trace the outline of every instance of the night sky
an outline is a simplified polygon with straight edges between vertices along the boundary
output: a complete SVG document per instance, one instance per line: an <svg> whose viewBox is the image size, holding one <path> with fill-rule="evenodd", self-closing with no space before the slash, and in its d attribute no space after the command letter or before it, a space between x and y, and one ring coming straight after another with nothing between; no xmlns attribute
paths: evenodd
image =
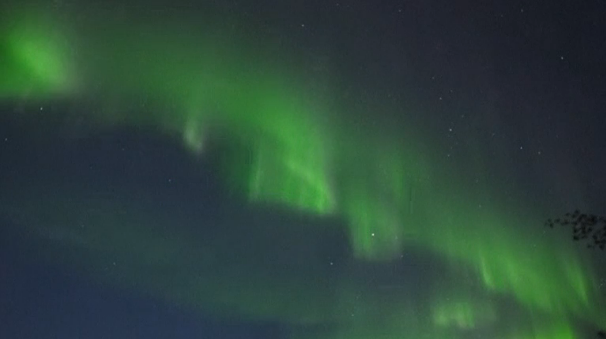
<svg viewBox="0 0 606 339"><path fill-rule="evenodd" d="M573 241L571 229L543 227L545 220L576 210L604 216L606 200L606 114L606 2L602 1L230 1L9 1L0 5L0 338L268 338L303 339L432 338L557 339L591 338L606 327L606 253Z"/></svg>

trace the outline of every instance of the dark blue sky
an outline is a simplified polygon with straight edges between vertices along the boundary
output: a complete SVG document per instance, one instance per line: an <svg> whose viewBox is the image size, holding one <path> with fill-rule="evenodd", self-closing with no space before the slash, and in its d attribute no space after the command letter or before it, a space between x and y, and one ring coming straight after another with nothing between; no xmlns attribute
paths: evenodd
<svg viewBox="0 0 606 339"><path fill-rule="evenodd" d="M19 241L16 236L5 231L14 227L5 217L0 219L0 338L204 338L282 338L281 327L276 324L255 323L224 319L220 321L196 310L183 309L157 298L135 290L123 289L94 279L83 271L41 260L44 255L39 247ZM1 181L3 187L14 187L11 183L14 178L27 178L44 182L70 181L104 183L110 187L129 187L134 191L141 188L141 194L157 194L184 200L194 197L210 213L220 205L221 198L210 174L200 171L205 166L197 166L195 171L189 171L187 158L164 140L160 142L153 138L147 138L132 131L104 134L98 138L83 139L79 144L63 139L48 139L43 136L19 135L20 129L7 120L3 120L2 134L12 140L12 145L19 145L18 150L8 147L4 149ZM174 181L168 184L166 177L175 177ZM187 184L179 180L187 178ZM125 170L124 164L131 166Z"/></svg>
<svg viewBox="0 0 606 339"><path fill-rule="evenodd" d="M279 325L244 323L240 321L218 321L197 312L189 312L162 302L153 298L148 298L87 280L68 271L18 259L4 247L1 253L3 259L0 286L0 318L2 322L0 333L2 338L184 338L281 338L281 331Z"/></svg>

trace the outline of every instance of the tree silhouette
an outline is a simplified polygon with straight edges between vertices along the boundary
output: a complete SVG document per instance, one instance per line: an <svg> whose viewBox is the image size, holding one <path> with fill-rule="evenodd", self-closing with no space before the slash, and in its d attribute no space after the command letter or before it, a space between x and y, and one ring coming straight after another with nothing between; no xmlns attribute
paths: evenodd
<svg viewBox="0 0 606 339"><path fill-rule="evenodd" d="M567 213L562 217L554 219L549 219L544 223L548 227L553 228L556 226L572 227L572 237L574 241L581 241L587 243L587 248L593 249L598 248L603 251L606 247L606 217L592 214L583 213L577 210L571 213ZM597 331L597 337L601 339L606 339L606 331Z"/></svg>
<svg viewBox="0 0 606 339"><path fill-rule="evenodd" d="M606 217L583 213L576 209L573 213L567 213L562 217L554 219L548 219L545 224L548 227L553 228L556 226L572 227L572 237L574 241L578 241L587 242L587 248L598 248L603 251L606 247ZM606 339L606 332L603 337Z"/></svg>

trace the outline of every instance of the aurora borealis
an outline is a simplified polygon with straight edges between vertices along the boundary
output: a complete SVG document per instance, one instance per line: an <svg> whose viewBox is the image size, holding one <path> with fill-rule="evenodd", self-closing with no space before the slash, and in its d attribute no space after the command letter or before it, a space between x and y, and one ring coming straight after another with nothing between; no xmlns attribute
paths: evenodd
<svg viewBox="0 0 606 339"><path fill-rule="evenodd" d="M182 192L162 193L161 189L127 183L104 185L85 176L51 175L37 180L38 172L5 175L0 215L12 225L8 232L32 256L110 286L225 319L275 322L285 327L289 338L518 338L582 338L587 327L598 328L606 324L600 269L591 255L564 237L548 236L540 225L558 205L547 199L538 203L527 190L527 183L501 179L492 162L509 161L507 155L474 154L457 164L440 155L440 139L413 124L432 119L431 109L409 103L370 99L359 103L365 84L343 85L356 80L337 62L318 62L303 55L299 42L248 13L207 4L194 11L133 5L116 8L92 2L87 5L8 4L2 7L0 45L0 100L15 106L0 112L6 120L22 122L18 137L32 140L31 157L57 143L74 156L78 144L117 131L152 136L169 145L168 150L181 156L173 165L185 168L188 175L172 179L192 188L196 171L216 177L221 195L193 190L194 199ZM485 146L472 127L464 142L468 153ZM196 199L206 195L223 202L218 212ZM94 160L98 163L113 162L128 167L129 160ZM480 173L481 183L469 181L469 173ZM150 157L161 164L163 151ZM91 155L96 148L82 146Z"/></svg>

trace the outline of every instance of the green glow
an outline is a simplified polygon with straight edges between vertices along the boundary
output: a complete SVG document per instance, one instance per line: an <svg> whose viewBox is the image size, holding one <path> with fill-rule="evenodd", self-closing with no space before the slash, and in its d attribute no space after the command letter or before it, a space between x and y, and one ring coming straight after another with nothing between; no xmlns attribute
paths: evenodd
<svg viewBox="0 0 606 339"><path fill-rule="evenodd" d="M26 20L17 26L10 26L12 19L7 21L10 28L5 30L1 43L5 54L1 57L2 63L0 70L2 77L0 81L0 98L31 95L35 98L50 95L61 95L71 93L76 85L68 43L66 38L56 25L48 23L43 15L37 15L32 19Z"/></svg>
<svg viewBox="0 0 606 339"><path fill-rule="evenodd" d="M472 274L481 291L492 296L510 296L529 313L542 315L537 325L511 316L525 325L517 338L575 338L571 319L585 319L599 325L606 317L594 301L599 297L590 265L569 243L546 243L539 232L527 231L542 223L540 211L527 212L494 201L459 183L455 171L419 149L427 143L413 135L399 136L349 121L358 108L353 102L332 103L305 82L305 72L289 64L290 55L262 42L251 33L234 31L212 21L200 27L176 19L156 28L153 16L121 19L99 15L93 9L86 20L54 20L26 11L3 28L1 73L9 75L0 80L0 98L37 98L68 97L76 102L92 103L99 108L85 112L101 126L125 125L148 126L183 140L195 157L218 151L217 168L227 186L255 203L280 204L318 216L337 216L347 223L353 264L395 260L410 247L419 247ZM313 260L305 272L275 272L253 259L232 263L226 259L234 243L222 238L197 249L187 233L167 236L164 227L174 221L174 215L148 219L137 205L133 221L114 214L121 202L85 201L93 207L99 204L104 217L95 213L79 215L68 191L61 194L66 198L49 211L51 198L42 196L39 201L27 202L27 196L14 203L18 218L33 224L47 223L47 228L61 228L60 223L75 224L78 218L98 220L98 224L72 238L70 249L86 252L80 265L96 267L98 275L104 275L101 262L111 255L129 260L134 272L119 272L131 280L121 284L144 288L176 302L255 318L279 320L297 324L330 324L337 328L319 337L396 338L405 328L415 335L429 325L434 336L463 337L458 331L475 329L479 323L492 323L502 316L491 302L470 301L469 293L462 293L446 303L432 295L415 304L407 293L378 291L348 274L334 282L320 268L327 263ZM207 279L191 278L191 271L173 271L171 263L181 261L183 246L202 263L194 269ZM324 235L332 225L307 223L311 235ZM166 278L148 279L147 275L167 270L184 284ZM308 285L309 277L332 284L324 289ZM273 254L256 247L269 262ZM563 325L555 329L544 326L550 321ZM326 300L338 300L333 307L326 309ZM283 237L293 236L284 224ZM265 238L277 231L261 230ZM300 337L315 337L303 330ZM415 313L424 316L425 322L415 317ZM462 277L453 273L453 282ZM537 328L535 336L525 336Z"/></svg>
<svg viewBox="0 0 606 339"><path fill-rule="evenodd" d="M509 336L505 338L518 339L548 339L552 338L557 339L570 339L585 338L578 335L570 325L566 322L556 323L554 323L547 325L538 326L532 329L532 331L522 331L522 333L515 333ZM531 334L527 334L530 332Z"/></svg>
<svg viewBox="0 0 606 339"><path fill-rule="evenodd" d="M493 307L488 303L475 305L467 300L462 300L454 301L449 299L445 302L441 302L433 308L433 320L435 325L443 327L453 327L465 330L473 329L480 325L480 319L484 326L496 321L496 313Z"/></svg>

